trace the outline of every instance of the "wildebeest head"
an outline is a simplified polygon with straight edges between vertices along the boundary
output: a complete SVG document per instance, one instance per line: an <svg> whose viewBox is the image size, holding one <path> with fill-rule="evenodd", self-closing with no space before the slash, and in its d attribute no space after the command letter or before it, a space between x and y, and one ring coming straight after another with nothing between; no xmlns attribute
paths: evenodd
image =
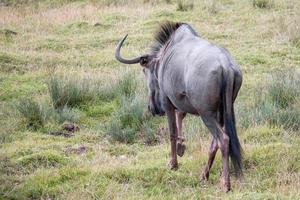
<svg viewBox="0 0 300 200"><path fill-rule="evenodd" d="M148 94L149 101L148 104L148 108L150 112L154 115L164 115L164 110L162 106L160 94L160 90L158 82L157 73L159 61L153 55L149 54L144 55L131 59L126 59L121 56L120 50L124 42L128 35L126 35L119 43L116 49L115 54L116 59L122 63L129 64L134 64L139 63L143 67L143 71L147 80Z"/></svg>

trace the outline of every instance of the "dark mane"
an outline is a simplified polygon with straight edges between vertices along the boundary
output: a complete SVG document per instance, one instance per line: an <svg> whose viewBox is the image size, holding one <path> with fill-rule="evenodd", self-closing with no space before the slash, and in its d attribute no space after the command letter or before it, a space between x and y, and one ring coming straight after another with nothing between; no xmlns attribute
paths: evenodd
<svg viewBox="0 0 300 200"><path fill-rule="evenodd" d="M163 45L165 45L170 38L171 36L180 26L184 24L185 23L167 21L162 24L161 24L156 33L154 37L155 40L151 47L151 54L156 55L158 55L157 54Z"/></svg>

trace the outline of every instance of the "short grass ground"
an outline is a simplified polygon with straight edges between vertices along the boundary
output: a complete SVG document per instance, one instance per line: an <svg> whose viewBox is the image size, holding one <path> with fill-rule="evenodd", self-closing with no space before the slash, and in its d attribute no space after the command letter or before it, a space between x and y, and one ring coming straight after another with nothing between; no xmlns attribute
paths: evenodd
<svg viewBox="0 0 300 200"><path fill-rule="evenodd" d="M300 137L299 126L293 122L299 122L299 94L293 101L293 106L285 107L285 115L270 120L262 114L270 107L260 107L266 100L264 95L275 71L291 71L299 75L300 65L300 3L296 0L273 0L272 5L260 8L250 0L204 0L189 2L186 9L178 8L178 1L140 0L128 1L116 0L84 1L31 1L3 0L0 5L0 199L300 199ZM122 104L122 98L103 89L120 82L125 73L133 73L137 84L136 93L146 99L146 88L140 66L126 66L117 62L114 57L114 50L117 43L125 34L129 34L128 40L122 51L125 56L134 56L146 52L158 24L165 20L189 22L202 37L228 48L241 66L244 76L244 81L237 102L237 122L238 132L244 151L244 164L245 180L240 184L232 177L233 192L223 193L219 186L221 164L219 153L212 171L211 178L206 184L200 184L198 178L206 162L208 149L211 138L200 119L191 116L184 120L184 132L187 138L187 151L183 158L179 158L180 168L176 171L169 171L166 166L169 155L169 144L166 120L146 118L150 124L148 128L138 128L130 129L142 136L128 143L113 142L107 135L108 126L115 120L115 110L127 104ZM41 126L36 127L29 123L19 111L25 98L33 100L40 105L44 105L42 114L54 112L48 88L49 81L57 74L63 81L77 77L81 85L88 81L87 88L78 91L87 91L84 99L70 108L62 109L63 114L57 113L50 119L43 115L39 118L45 119ZM80 128L73 137L53 136L49 132L59 130L65 121L76 121ZM293 114L292 123L280 123L284 120ZM143 132L156 133L145 139ZM116 89L116 94L127 89ZM152 138L158 141L151 143Z"/></svg>

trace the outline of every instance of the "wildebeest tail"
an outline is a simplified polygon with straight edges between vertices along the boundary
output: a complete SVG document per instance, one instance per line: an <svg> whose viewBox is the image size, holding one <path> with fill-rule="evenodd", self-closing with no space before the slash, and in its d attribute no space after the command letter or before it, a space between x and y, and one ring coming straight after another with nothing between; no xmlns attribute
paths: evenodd
<svg viewBox="0 0 300 200"><path fill-rule="evenodd" d="M234 108L233 104L234 102L233 98L234 80L234 74L230 72L226 75L226 79L223 74L223 78L222 98L223 108L223 117L224 121L225 131L229 138L229 153L231 160L232 163L234 167L235 173L238 177L242 175L242 150L237 134L235 122Z"/></svg>

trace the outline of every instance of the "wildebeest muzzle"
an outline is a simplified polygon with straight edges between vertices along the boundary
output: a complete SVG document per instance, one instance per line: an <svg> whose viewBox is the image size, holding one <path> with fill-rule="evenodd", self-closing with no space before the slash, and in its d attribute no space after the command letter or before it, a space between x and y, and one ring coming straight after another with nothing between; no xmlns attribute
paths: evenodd
<svg viewBox="0 0 300 200"><path fill-rule="evenodd" d="M160 101L159 103L155 103L152 101L150 101L148 107L149 112L154 116L156 115L161 116L163 116L165 113L164 109L162 107Z"/></svg>

